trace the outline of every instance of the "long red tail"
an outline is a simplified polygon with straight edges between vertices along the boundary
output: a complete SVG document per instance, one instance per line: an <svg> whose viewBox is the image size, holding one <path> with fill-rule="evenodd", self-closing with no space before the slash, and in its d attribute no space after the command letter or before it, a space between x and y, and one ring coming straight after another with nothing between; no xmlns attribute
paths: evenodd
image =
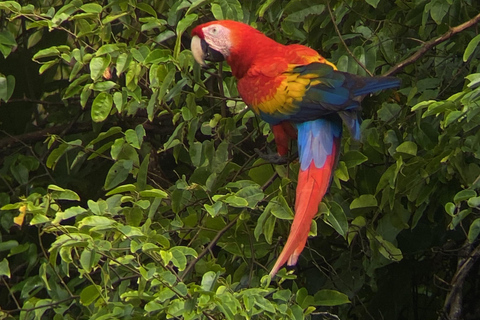
<svg viewBox="0 0 480 320"><path fill-rule="evenodd" d="M270 273L272 277L277 273L284 263L288 261L288 265L295 265L301 252L304 248L307 240L311 225L312 220L318 211L318 207L321 201L328 189L331 179L333 169L336 163L336 157L340 141L339 133L335 135L329 130L322 128L321 132L310 133L321 139L315 139L307 136L305 144L301 145L302 133L299 127L300 162L301 164L296 192L295 216L293 222L287 242ZM320 166L317 160L319 153L322 153L323 162ZM312 156L304 156L305 147L312 147L308 151ZM323 145L310 145L323 141ZM325 143L329 148L325 150ZM305 160L310 160L306 165Z"/></svg>

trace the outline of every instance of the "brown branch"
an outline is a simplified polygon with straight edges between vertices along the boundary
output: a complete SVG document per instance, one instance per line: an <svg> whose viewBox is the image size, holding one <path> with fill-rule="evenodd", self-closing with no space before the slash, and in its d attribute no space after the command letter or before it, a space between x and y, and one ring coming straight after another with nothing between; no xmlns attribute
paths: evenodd
<svg viewBox="0 0 480 320"><path fill-rule="evenodd" d="M35 104L48 105L52 105L65 106L65 103L61 101L48 101L44 100L32 99L25 97L23 98L13 99L9 99L8 102L9 103L25 102Z"/></svg>
<svg viewBox="0 0 480 320"><path fill-rule="evenodd" d="M480 13L475 16L475 17L468 21L460 25L451 28L450 30L439 37L428 41L423 44L418 51L403 61L400 62L384 74L384 76L389 76L394 74L401 70L408 65L414 63L420 58L428 51L435 46L447 40L456 34L461 32L466 29L476 24L480 21Z"/></svg>
<svg viewBox="0 0 480 320"><path fill-rule="evenodd" d="M180 277L181 281L188 275L199 260L209 252L211 251L211 250L216 244L226 231L227 231L235 224L239 217L239 215L238 215L233 219L223 228L219 231L209 244L195 259L190 262L183 273Z"/></svg>
<svg viewBox="0 0 480 320"><path fill-rule="evenodd" d="M19 308L11 310L4 310L2 311L8 314L9 314L17 312L29 312L44 308L51 308L57 305L70 301L70 300L79 299L80 297L79 295L75 295L67 298L50 303L50 304L38 306L30 308Z"/></svg>
<svg viewBox="0 0 480 320"><path fill-rule="evenodd" d="M441 319L458 320L462 319L462 300L463 302L462 292L464 281L473 266L480 256L480 244L471 251L472 246L469 245L459 252L459 260L457 265L457 269L451 281L450 286L451 288L445 300L444 309L442 315L438 318Z"/></svg>
<svg viewBox="0 0 480 320"><path fill-rule="evenodd" d="M87 130L91 130L91 124L78 124L73 127L71 123L63 125L47 128L37 131L27 133L16 136L12 136L2 129L0 132L7 136L6 138L0 139L0 149L6 147L18 144L33 142L45 139L49 135L56 134L60 134L66 130L70 132L82 132Z"/></svg>

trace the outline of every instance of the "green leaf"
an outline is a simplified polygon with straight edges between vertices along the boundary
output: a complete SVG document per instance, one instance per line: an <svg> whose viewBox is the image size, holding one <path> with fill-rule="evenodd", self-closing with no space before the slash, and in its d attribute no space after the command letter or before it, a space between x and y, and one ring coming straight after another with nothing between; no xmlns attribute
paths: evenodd
<svg viewBox="0 0 480 320"><path fill-rule="evenodd" d="M397 152L414 156L418 155L417 154L417 146L414 142L410 141L404 141L403 143L399 145L396 149Z"/></svg>
<svg viewBox="0 0 480 320"><path fill-rule="evenodd" d="M449 9L450 5L447 1L443 0L434 0L434 1L430 3L430 13L432 18L437 24L441 24L444 17L447 13Z"/></svg>
<svg viewBox="0 0 480 320"><path fill-rule="evenodd" d="M64 247L84 247L88 245L88 243L93 241L92 237L88 235L81 233L70 233L68 234L63 234L57 237L57 238L52 244L50 249L49 250L50 252L57 248Z"/></svg>
<svg viewBox="0 0 480 320"><path fill-rule="evenodd" d="M59 224L61 221L66 220L79 215L87 212L87 210L81 207L77 206L68 208L63 212L57 212L55 218L52 222L54 224Z"/></svg>
<svg viewBox="0 0 480 320"><path fill-rule="evenodd" d="M264 18L263 17L266 11L275 1L276 0L266 0L260 7L258 10L258 13L257 13L260 18Z"/></svg>
<svg viewBox="0 0 480 320"><path fill-rule="evenodd" d="M57 47L54 46L49 48L43 49L37 52L32 58L33 60L37 60L43 58L55 56L55 57L60 55L60 52Z"/></svg>
<svg viewBox="0 0 480 320"><path fill-rule="evenodd" d="M176 28L177 38L176 43L174 48L174 52L173 57L177 58L180 52L181 40L181 36L186 29L192 25L192 23L198 19L198 15L196 14L189 14L179 21Z"/></svg>
<svg viewBox="0 0 480 320"><path fill-rule="evenodd" d="M449 202L445 204L445 210L449 215L453 217L454 216L455 216L456 207L454 203L450 202Z"/></svg>
<svg viewBox="0 0 480 320"><path fill-rule="evenodd" d="M252 186L249 186L245 188L243 188L235 194L237 195L235 196L242 198L247 201L247 207L251 208L255 208L258 202L264 199L264 194L260 186L256 185Z"/></svg>
<svg viewBox="0 0 480 320"><path fill-rule="evenodd" d="M118 77L125 71L127 66L129 66L130 62L131 62L132 58L131 54L128 54L124 52L125 53L122 53L117 57L116 64L117 73L116 73Z"/></svg>
<svg viewBox="0 0 480 320"><path fill-rule="evenodd" d="M78 228L89 227L95 227L101 229L108 229L115 225L115 220L102 216L88 216L80 221L78 226L80 227Z"/></svg>
<svg viewBox="0 0 480 320"><path fill-rule="evenodd" d="M282 195L280 195L275 198L271 200L272 207L270 208L272 214L276 217L283 220L292 220L294 216L294 214L292 210L288 205L285 199Z"/></svg>
<svg viewBox="0 0 480 320"><path fill-rule="evenodd" d="M21 10L22 7L21 6L17 1L2 1L4 2L0 2L0 8L7 10L10 10L17 13Z"/></svg>
<svg viewBox="0 0 480 320"><path fill-rule="evenodd" d="M95 81L101 78L109 64L110 64L111 59L110 55L106 54L105 55L97 57L92 58L89 65L90 67L90 76L93 81Z"/></svg>
<svg viewBox="0 0 480 320"><path fill-rule="evenodd" d="M14 248L18 246L19 245L18 241L14 240L10 240L6 241L0 242L0 252L5 251L9 251Z"/></svg>
<svg viewBox="0 0 480 320"><path fill-rule="evenodd" d="M88 143L87 148L91 147L97 143L112 136L121 132L122 132L122 128L118 127L111 127L105 132L101 132L95 139L91 140L89 144Z"/></svg>
<svg viewBox="0 0 480 320"><path fill-rule="evenodd" d="M385 103L381 106L383 107L377 111L377 112L379 119L385 122L389 122L389 121L398 119L398 118L400 114L401 108L398 104L392 103Z"/></svg>
<svg viewBox="0 0 480 320"><path fill-rule="evenodd" d="M135 131L131 129L128 129L125 133L125 138L128 143L132 146L137 149L140 149L141 145L141 142Z"/></svg>
<svg viewBox="0 0 480 320"><path fill-rule="evenodd" d="M27 46L28 50L29 49L33 47L42 39L43 35L43 30L39 30L35 32L28 37Z"/></svg>
<svg viewBox="0 0 480 320"><path fill-rule="evenodd" d="M106 92L100 92L94 100L92 105L91 116L93 121L96 122L102 122L107 118L111 111L113 103L113 100L112 95Z"/></svg>
<svg viewBox="0 0 480 320"><path fill-rule="evenodd" d="M238 0L215 0L211 7L211 11L216 19L219 20L227 19L231 20L242 21L243 19L243 10L241 5Z"/></svg>
<svg viewBox="0 0 480 320"><path fill-rule="evenodd" d="M142 197L148 197L163 198L161 199L169 197L168 196L168 195L165 191L158 189L151 189L147 190L144 190L139 192L139 195Z"/></svg>
<svg viewBox="0 0 480 320"><path fill-rule="evenodd" d="M314 295L314 297L315 305L320 306L335 306L350 303L348 296L342 293L335 290L323 289L319 291Z"/></svg>
<svg viewBox="0 0 480 320"><path fill-rule="evenodd" d="M470 89L471 88L477 87L480 82L480 73L472 73L474 74L467 75L465 78L469 80L471 82L467 85ZM459 110L458 112L460 112Z"/></svg>
<svg viewBox="0 0 480 320"><path fill-rule="evenodd" d="M36 225L50 222L50 219L46 216L42 214L35 214L31 221L30 220L30 225Z"/></svg>
<svg viewBox="0 0 480 320"><path fill-rule="evenodd" d="M472 223L469 228L468 235L467 237L469 242L472 243L477 239L479 234L480 234L480 218L476 218Z"/></svg>
<svg viewBox="0 0 480 320"><path fill-rule="evenodd" d="M0 101L2 100L6 102L9 100L13 93L15 88L15 80L14 76L10 75L6 77L0 74Z"/></svg>
<svg viewBox="0 0 480 320"><path fill-rule="evenodd" d="M338 232L345 240L347 235L348 229L348 221L345 213L342 207L335 202L331 202L331 207L329 211L329 214L325 215L325 216L324 220Z"/></svg>
<svg viewBox="0 0 480 320"><path fill-rule="evenodd" d="M476 197L472 197L468 199L468 202L467 202L469 206L473 208L476 207L480 207L480 196Z"/></svg>
<svg viewBox="0 0 480 320"><path fill-rule="evenodd" d="M347 168L351 168L359 165L367 161L368 161L368 157L358 151L354 150L353 151L349 151L342 156L341 159L346 165Z"/></svg>
<svg viewBox="0 0 480 320"><path fill-rule="evenodd" d="M247 207L249 204L247 200L243 198L234 195L230 195L225 197L224 198L223 196L221 200L227 204L234 207L241 208ZM211 199L216 200L217 200L216 196L215 196Z"/></svg>
<svg viewBox="0 0 480 320"><path fill-rule="evenodd" d="M268 312L275 313L275 308L273 304L268 300L265 298L261 296L256 295L255 298L255 305L259 307L260 309Z"/></svg>
<svg viewBox="0 0 480 320"><path fill-rule="evenodd" d="M103 9L104 8L100 5L96 3L86 3L88 4L84 4L79 8L82 10L88 13L101 13Z"/></svg>
<svg viewBox="0 0 480 320"><path fill-rule="evenodd" d="M463 201L467 200L471 198L477 197L477 195L476 191L470 189L466 189L458 192L454 197L454 202L457 204Z"/></svg>
<svg viewBox="0 0 480 320"><path fill-rule="evenodd" d="M170 249L169 252L171 253L171 257L170 259L175 266L181 271L185 270L185 268L187 265L187 260L186 256L189 255L194 256L192 257L197 257L197 252L191 248L178 246Z"/></svg>
<svg viewBox="0 0 480 320"><path fill-rule="evenodd" d="M11 276L9 265L9 262L5 257L0 263L0 277L3 276L7 276L9 279Z"/></svg>
<svg viewBox="0 0 480 320"><path fill-rule="evenodd" d="M15 38L12 33L8 30L4 30L0 31L0 44L6 45L9 46L16 46L17 44Z"/></svg>
<svg viewBox="0 0 480 320"><path fill-rule="evenodd" d="M126 160L122 159L115 162L108 172L105 181L104 187L107 191L115 187L121 183L126 180L129 174L133 168L133 160Z"/></svg>
<svg viewBox="0 0 480 320"><path fill-rule="evenodd" d="M115 82L111 81L101 81L93 84L90 88L96 91L108 91L117 86L117 85Z"/></svg>
<svg viewBox="0 0 480 320"><path fill-rule="evenodd" d="M464 116L464 112L457 110L449 113L448 114L445 119L444 121L444 125L443 125L445 128L451 124L455 121L459 119L463 114ZM480 77L478 77L479 82L480 81ZM471 85L472 83L468 84Z"/></svg>
<svg viewBox="0 0 480 320"><path fill-rule="evenodd" d="M86 249L82 251L80 258L80 264L83 269L87 272L91 272L91 271L93 267L97 262L95 258L96 254L95 251L94 251Z"/></svg>
<svg viewBox="0 0 480 320"><path fill-rule="evenodd" d="M143 211L139 206L137 206L139 202L135 203L136 206L132 208L125 208L124 213L125 217L126 225L135 227L139 227L142 221L144 216ZM148 204L150 203L147 200Z"/></svg>
<svg viewBox="0 0 480 320"><path fill-rule="evenodd" d="M350 203L350 208L351 210L361 208L372 207L376 207L379 205L375 196L370 194L365 194L353 200L351 204Z"/></svg>
<svg viewBox="0 0 480 320"><path fill-rule="evenodd" d="M469 209L462 210L457 214L452 217L452 220L448 227L451 230L455 229L458 225L461 222L469 215L472 213L472 209L471 208L467 208Z"/></svg>
<svg viewBox="0 0 480 320"><path fill-rule="evenodd" d="M464 52L463 59L464 62L466 62L475 51L475 50L480 42L480 34L476 36L468 43L468 44Z"/></svg>
<svg viewBox="0 0 480 320"><path fill-rule="evenodd" d="M82 290L80 294L80 301L84 306L88 306L97 300L100 295L101 290L101 286L97 285L89 285Z"/></svg>
<svg viewBox="0 0 480 320"><path fill-rule="evenodd" d="M212 291L216 282L218 278L218 274L212 271L208 271L203 275L201 283L201 287L203 291Z"/></svg>
<svg viewBox="0 0 480 320"><path fill-rule="evenodd" d="M62 191L56 191L52 192L51 197L52 195L52 199L58 200L62 200L79 201L81 200L78 194L75 192L71 190L64 190Z"/></svg>
<svg viewBox="0 0 480 320"><path fill-rule="evenodd" d="M380 1L381 0L366 0L366 2L370 5L375 8L377 8L377 6Z"/></svg>
<svg viewBox="0 0 480 320"><path fill-rule="evenodd" d="M347 181L350 179L348 169L344 161L339 161L336 170L335 168L334 176L339 179L343 181Z"/></svg>
<svg viewBox="0 0 480 320"><path fill-rule="evenodd" d="M120 193L132 192L136 191L136 186L133 184L127 184L115 188L106 193L107 197L108 196Z"/></svg>
<svg viewBox="0 0 480 320"><path fill-rule="evenodd" d="M128 14L128 12L124 12L116 14L111 14L105 17L102 21L102 23L103 25L108 24Z"/></svg>
<svg viewBox="0 0 480 320"><path fill-rule="evenodd" d="M382 175L376 189L376 193L377 193L382 190L388 186L392 189L394 189L395 185L396 178L398 173L397 172L397 166L396 164L392 164Z"/></svg>
<svg viewBox="0 0 480 320"><path fill-rule="evenodd" d="M401 250L399 249L394 245L390 242L386 240L385 240L382 236L378 235L374 238L380 243L379 250L379 251L383 256L389 260L396 261L400 261L404 258L403 257Z"/></svg>

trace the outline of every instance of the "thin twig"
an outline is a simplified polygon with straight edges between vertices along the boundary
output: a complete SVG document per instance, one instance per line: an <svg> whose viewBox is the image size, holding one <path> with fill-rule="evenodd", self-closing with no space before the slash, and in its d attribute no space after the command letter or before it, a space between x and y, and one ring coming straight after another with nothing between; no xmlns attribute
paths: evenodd
<svg viewBox="0 0 480 320"><path fill-rule="evenodd" d="M335 17L334 16L330 7L330 3L331 2L327 1L327 7L333 24L336 32L340 40L344 46L349 55L355 60L360 67L365 70L365 72L371 76L373 76L373 74L368 70L364 64L360 62L356 56L352 53L345 42L339 29L336 23Z"/></svg>
<svg viewBox="0 0 480 320"><path fill-rule="evenodd" d="M195 259L190 262L183 273L180 277L181 281L188 275L199 260L203 258L216 244L226 231L227 231L235 224L239 217L239 215L238 215L233 219L223 228L219 231L209 244Z"/></svg>
<svg viewBox="0 0 480 320"><path fill-rule="evenodd" d="M21 309L20 303L19 302L15 296L13 292L12 292L10 287L5 279L5 277L1 276L2 281L6 287L9 292L10 295L12 299L16 305L18 309Z"/></svg>
<svg viewBox="0 0 480 320"><path fill-rule="evenodd" d="M47 309L52 307L63 303L68 301L80 298L80 296L79 295L75 295L55 302L50 303L50 304L38 306L30 308L21 308L10 310L1 310L6 313L23 312L30 312L38 309L47 308Z"/></svg>

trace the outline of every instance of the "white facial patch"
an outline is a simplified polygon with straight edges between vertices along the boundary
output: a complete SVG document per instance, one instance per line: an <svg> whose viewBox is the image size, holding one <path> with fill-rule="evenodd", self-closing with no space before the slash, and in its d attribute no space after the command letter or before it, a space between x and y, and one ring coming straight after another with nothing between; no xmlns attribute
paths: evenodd
<svg viewBox="0 0 480 320"><path fill-rule="evenodd" d="M212 24L202 29L204 34L205 40L211 48L221 53L225 58L229 56L230 52L231 43L230 36L230 30L221 25L217 24Z"/></svg>

